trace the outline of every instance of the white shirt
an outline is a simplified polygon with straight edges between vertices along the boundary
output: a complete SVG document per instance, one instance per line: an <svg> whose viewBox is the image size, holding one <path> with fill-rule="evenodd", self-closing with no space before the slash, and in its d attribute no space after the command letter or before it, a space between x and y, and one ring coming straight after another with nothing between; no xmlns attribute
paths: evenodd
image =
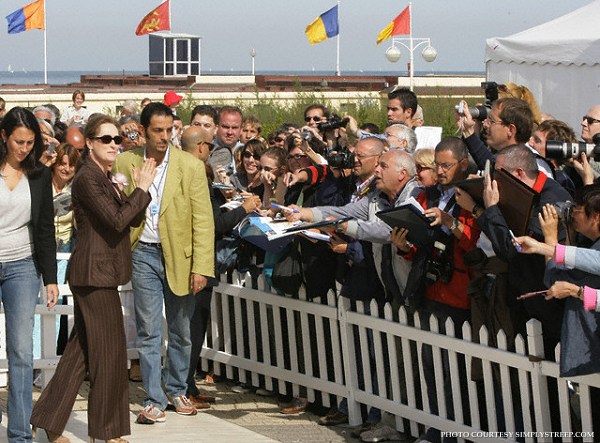
<svg viewBox="0 0 600 443"><path fill-rule="evenodd" d="M146 209L146 219L143 231L139 241L149 243L161 243L158 223L161 205L162 197L166 180L170 151L170 146L167 150L164 158L160 165L156 167L156 174L152 184L149 189L149 192L152 200ZM146 160L146 151L144 151L144 160Z"/></svg>

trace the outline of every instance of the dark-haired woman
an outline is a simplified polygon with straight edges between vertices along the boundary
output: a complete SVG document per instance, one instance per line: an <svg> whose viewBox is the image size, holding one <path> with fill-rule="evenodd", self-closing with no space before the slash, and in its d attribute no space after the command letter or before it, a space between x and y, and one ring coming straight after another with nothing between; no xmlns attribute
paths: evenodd
<svg viewBox="0 0 600 443"><path fill-rule="evenodd" d="M111 177L110 171L118 153L122 139L116 120L104 115L91 118L85 128L86 152L72 185L72 200L78 232L77 241L71 256L68 280L75 299L74 327L54 376L36 404L31 417L32 426L44 429L50 441L66 443L70 440L62 436L78 391L88 370L91 388L88 403L88 429L92 441L97 438L111 442L127 442L120 437L130 433L126 344L121 306L117 286L130 281L132 268L129 234L131 224L139 224L151 199L148 191L155 174L155 161L151 158L134 174L137 187L128 199L119 187L124 185L118 177Z"/></svg>
<svg viewBox="0 0 600 443"><path fill-rule="evenodd" d="M56 249L54 237L52 193L50 171L38 162L44 148L39 126L35 116L29 111L16 106L8 112L0 125L0 134L2 141L0 145L0 239L0 299L4 307L6 322L6 343L10 378L8 384L9 393L8 402L9 419L7 434L9 442L30 442L32 437L29 422L32 407L33 343L34 312L39 291L41 274L46 289L48 308L56 304L58 293L56 282Z"/></svg>

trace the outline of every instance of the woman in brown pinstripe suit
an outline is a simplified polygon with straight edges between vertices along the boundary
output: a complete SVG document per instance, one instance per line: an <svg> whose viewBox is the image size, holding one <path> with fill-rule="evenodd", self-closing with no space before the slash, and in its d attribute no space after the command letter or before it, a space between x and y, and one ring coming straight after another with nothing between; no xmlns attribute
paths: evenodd
<svg viewBox="0 0 600 443"><path fill-rule="evenodd" d="M72 198L78 232L78 241L71 256L68 274L69 284L75 299L75 325L55 374L33 409L31 420L32 426L44 429L52 442L68 443L68 439L62 435L79 388L89 371L90 391L88 402L88 429L91 441L96 438L112 442L126 442L121 436L130 434L127 362L124 328L120 301L117 286L129 282L131 275L131 253L128 227L140 223L151 200L148 190L155 175L155 161L149 158L139 171L134 171L136 190L127 198L119 187L118 178L111 177L110 172L122 140L115 119L102 115L89 120L85 130L86 152L72 186Z"/></svg>

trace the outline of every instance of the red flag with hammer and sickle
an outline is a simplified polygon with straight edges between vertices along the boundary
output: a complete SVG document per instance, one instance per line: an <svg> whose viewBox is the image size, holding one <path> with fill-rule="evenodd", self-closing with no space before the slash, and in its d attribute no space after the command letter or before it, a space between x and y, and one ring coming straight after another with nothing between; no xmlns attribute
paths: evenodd
<svg viewBox="0 0 600 443"><path fill-rule="evenodd" d="M139 24L136 30L135 34L139 36L163 30L170 30L169 1L171 0L167 0L146 15Z"/></svg>

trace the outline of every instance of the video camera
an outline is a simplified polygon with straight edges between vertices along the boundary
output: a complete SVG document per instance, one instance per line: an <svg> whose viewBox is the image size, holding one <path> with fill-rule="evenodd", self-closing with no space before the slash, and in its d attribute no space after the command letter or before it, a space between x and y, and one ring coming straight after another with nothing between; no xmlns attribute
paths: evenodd
<svg viewBox="0 0 600 443"><path fill-rule="evenodd" d="M481 88L484 89L485 95L485 103L482 107L481 105L477 106L469 107L469 111L473 118L480 121L484 121L488 116L492 106L493 102L498 99L498 84L495 82L481 82ZM460 104L455 106L456 111L460 114L464 112Z"/></svg>
<svg viewBox="0 0 600 443"><path fill-rule="evenodd" d="M319 122L317 125L319 131L324 132L330 130L341 128L346 126L349 121L349 118L342 118L338 115L334 113L329 117L327 121L323 122Z"/></svg>
<svg viewBox="0 0 600 443"><path fill-rule="evenodd" d="M546 143L546 158L561 160L580 157L582 153L585 153L588 158L592 158L596 161L600 161L600 133L593 136L593 144L588 144L584 142L572 143L548 140Z"/></svg>

